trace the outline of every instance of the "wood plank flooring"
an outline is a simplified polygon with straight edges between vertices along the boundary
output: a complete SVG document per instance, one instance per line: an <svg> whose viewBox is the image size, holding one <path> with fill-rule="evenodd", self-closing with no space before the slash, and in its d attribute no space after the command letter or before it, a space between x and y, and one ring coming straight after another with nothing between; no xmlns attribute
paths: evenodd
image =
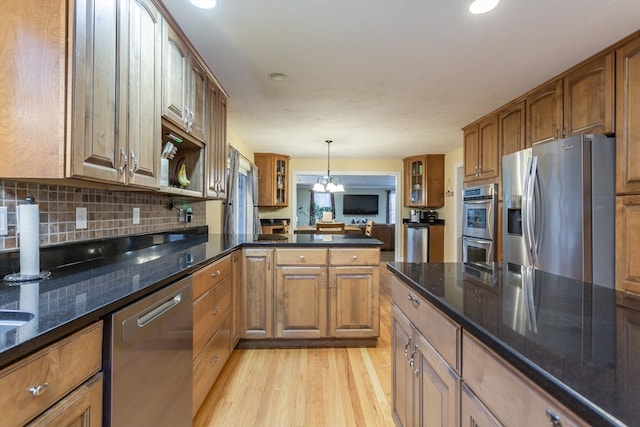
<svg viewBox="0 0 640 427"><path fill-rule="evenodd" d="M390 285L396 278L386 269L386 263L382 263L380 270L380 337L376 347L360 348L248 349L234 350L192 424L197 427L242 426L296 427L393 426L391 403L391 310Z"/></svg>

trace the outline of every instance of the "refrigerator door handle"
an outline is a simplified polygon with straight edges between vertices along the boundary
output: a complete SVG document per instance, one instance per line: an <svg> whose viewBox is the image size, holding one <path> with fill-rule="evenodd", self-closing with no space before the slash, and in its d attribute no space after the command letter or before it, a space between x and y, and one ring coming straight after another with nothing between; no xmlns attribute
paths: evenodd
<svg viewBox="0 0 640 427"><path fill-rule="evenodd" d="M531 240L529 222L530 222L529 215L529 210L530 200L528 199L530 182L531 158L527 158L527 167L525 175L524 184L524 188L522 200L522 215L523 237L524 243L528 264L532 267L533 262L531 254Z"/></svg>
<svg viewBox="0 0 640 427"><path fill-rule="evenodd" d="M530 239L530 245L532 258L534 267L538 267L539 263L537 254L538 244L538 239L535 233L535 214L536 208L534 198L536 183L538 160L538 156L533 156L531 163L529 194L528 196L529 200L529 217Z"/></svg>

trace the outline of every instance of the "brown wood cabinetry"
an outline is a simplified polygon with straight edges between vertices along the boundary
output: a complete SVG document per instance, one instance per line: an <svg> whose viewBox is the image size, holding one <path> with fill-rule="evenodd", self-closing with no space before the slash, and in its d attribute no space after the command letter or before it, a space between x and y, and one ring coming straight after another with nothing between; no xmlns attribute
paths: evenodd
<svg viewBox="0 0 640 427"><path fill-rule="evenodd" d="M605 55L600 56L568 72L563 79L563 113L564 119L563 136L588 133L612 133L614 129L614 115L615 111L614 94L614 53L610 52Z"/></svg>
<svg viewBox="0 0 640 427"><path fill-rule="evenodd" d="M526 134L525 119L525 100L520 100L509 105L501 110L498 117L499 129L499 144L502 150L501 155L504 156L527 148L525 134Z"/></svg>
<svg viewBox="0 0 640 427"><path fill-rule="evenodd" d="M193 273L193 389L192 412L194 417L233 349L230 344L232 327L233 275L232 254L227 256Z"/></svg>
<svg viewBox="0 0 640 427"><path fill-rule="evenodd" d="M616 235L615 239L616 243L616 259L615 274L616 290L640 293L640 252L637 248L637 237L640 236L640 195L616 196Z"/></svg>
<svg viewBox="0 0 640 427"><path fill-rule="evenodd" d="M470 125L463 129L464 147L464 179L465 183L469 183L496 182L499 176L500 160L500 155L498 119L498 115L494 114L483 119L477 123Z"/></svg>
<svg viewBox="0 0 640 427"><path fill-rule="evenodd" d="M631 40L616 50L616 155L617 159L616 166L617 170L616 194L640 194L640 95L640 46L640 36ZM638 233L633 236L638 238Z"/></svg>
<svg viewBox="0 0 640 427"><path fill-rule="evenodd" d="M233 282L232 287L232 307L231 336L231 340L230 349L233 350L240 340L242 333L242 321L244 314L243 308L242 277L243 272L242 269L243 261L242 251L236 250L231 254L232 262L232 278Z"/></svg>
<svg viewBox="0 0 640 427"><path fill-rule="evenodd" d="M73 38L76 55L71 61L74 71L72 98L72 136L69 149L71 156L69 176L153 188L159 187L159 158L156 148L160 135L160 60L161 54L159 36L162 17L151 1L140 0L125 2L118 8L115 3L109 5L89 0L75 3L76 11Z"/></svg>
<svg viewBox="0 0 640 427"><path fill-rule="evenodd" d="M548 425L551 421L550 416L556 416L560 426L586 426L587 424L536 386L517 373L504 361L476 339L467 333L463 333L463 380L479 399L503 425ZM503 402L509 402L508 406Z"/></svg>
<svg viewBox="0 0 640 427"><path fill-rule="evenodd" d="M466 384L462 383L461 400L461 425L464 426L491 427L502 427L502 425L489 410L473 393Z"/></svg>
<svg viewBox="0 0 640 427"><path fill-rule="evenodd" d="M563 84L562 79L557 79L535 90L527 95L526 100L526 113L527 139L526 144L528 147L536 143L554 140L562 137L563 117L563 96L562 92Z"/></svg>
<svg viewBox="0 0 640 427"><path fill-rule="evenodd" d="M167 21L164 21L163 30L163 69L162 92L163 103L162 110L164 116L185 131L202 142L206 141L206 133L208 124L207 117L207 76L204 68L192 54L188 46Z"/></svg>
<svg viewBox="0 0 640 427"><path fill-rule="evenodd" d="M444 206L444 155L422 155L409 157L404 159L404 205L407 207L414 207L418 208L431 207L435 208Z"/></svg>
<svg viewBox="0 0 640 427"><path fill-rule="evenodd" d="M289 156L271 153L254 153L254 159L255 163L258 168L258 183L259 189L258 202L258 206L269 207L284 207L288 206L288 187L289 165Z"/></svg>
<svg viewBox="0 0 640 427"><path fill-rule="evenodd" d="M439 353L432 343L425 338L415 323L421 323L419 316L411 317L394 304L392 308L392 398L393 416L399 426L435 425L444 426L459 426L460 390L460 378L458 374ZM412 304L427 304L423 299L416 299Z"/></svg>
<svg viewBox="0 0 640 427"><path fill-rule="evenodd" d="M206 196L210 198L222 199L226 199L226 164L227 158L226 145L227 97L214 81L210 79L207 87L208 91L209 133L209 139L206 147L207 153L207 181Z"/></svg>
<svg viewBox="0 0 640 427"><path fill-rule="evenodd" d="M244 248L243 253L243 273L242 286L243 302L243 313L242 338L249 339L273 338L273 314L274 310L273 295L273 278L272 261L274 252L272 248Z"/></svg>
<svg viewBox="0 0 640 427"><path fill-rule="evenodd" d="M0 394L0 411L4 420L22 426L42 413L42 417L34 420L35 425L46 425L48 420L57 425L57 421L82 419L89 425L99 426L102 418L102 377L100 373L102 361L102 322L98 322L14 364L7 367L0 371L0 389L8 392Z"/></svg>
<svg viewBox="0 0 640 427"><path fill-rule="evenodd" d="M276 249L276 256L277 267L276 269L275 338L321 338L327 336L327 299L328 295L326 273L327 249Z"/></svg>

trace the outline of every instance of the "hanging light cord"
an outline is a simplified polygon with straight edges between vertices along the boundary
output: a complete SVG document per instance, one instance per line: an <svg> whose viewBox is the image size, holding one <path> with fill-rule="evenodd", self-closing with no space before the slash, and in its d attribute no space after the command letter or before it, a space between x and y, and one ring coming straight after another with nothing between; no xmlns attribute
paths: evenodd
<svg viewBox="0 0 640 427"><path fill-rule="evenodd" d="M328 153L327 164L327 177L330 178L330 146L332 142L332 140L326 140Z"/></svg>

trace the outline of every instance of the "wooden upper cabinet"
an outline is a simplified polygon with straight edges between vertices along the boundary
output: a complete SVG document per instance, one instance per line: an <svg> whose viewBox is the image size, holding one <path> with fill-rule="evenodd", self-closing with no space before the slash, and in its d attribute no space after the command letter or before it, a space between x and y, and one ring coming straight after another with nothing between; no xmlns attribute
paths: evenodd
<svg viewBox="0 0 640 427"><path fill-rule="evenodd" d="M67 49L67 17L69 13L66 0L38 2L37 7L31 2L12 0L2 4L0 43L3 51L0 63L0 75L3 81L1 90L0 114L2 121L0 127L0 176L4 178L61 178L65 177L66 93L67 70L65 60Z"/></svg>
<svg viewBox="0 0 640 427"><path fill-rule="evenodd" d="M163 19L151 1L139 0L124 3L117 6L118 1L99 1L84 0L76 2L73 69L72 139L70 146L71 158L69 176L138 186L148 188L159 188L159 152L157 144L160 133L160 26Z"/></svg>
<svg viewBox="0 0 640 427"><path fill-rule="evenodd" d="M526 141L526 146L530 146L539 142L549 141L561 138L562 134L563 118L563 83L562 79L558 79L530 93L526 98L526 124L527 128Z"/></svg>
<svg viewBox="0 0 640 427"><path fill-rule="evenodd" d="M204 68L195 57L182 37L165 21L163 28L163 52L164 56L163 65L163 115L168 119L199 140L206 142L207 110L207 75Z"/></svg>
<svg viewBox="0 0 640 427"><path fill-rule="evenodd" d="M465 183L472 182L493 182L499 177L500 159L500 150L498 134L498 114L493 114L483 119L479 122L471 125L463 129L464 141L464 163Z"/></svg>
<svg viewBox="0 0 640 427"><path fill-rule="evenodd" d="M616 135L617 158L616 165L617 170L616 193L621 194L640 193L640 37L632 40L619 48L616 52Z"/></svg>
<svg viewBox="0 0 640 427"><path fill-rule="evenodd" d="M614 131L614 112L615 108L614 99L614 53L610 52L591 61L569 72L564 78L564 121L563 136L587 133L610 133Z"/></svg>
<svg viewBox="0 0 640 427"><path fill-rule="evenodd" d="M525 101L523 100L511 104L504 108L499 114L498 120L499 128L499 138L502 151L502 156L516 152L527 148L525 134L526 130L525 125Z"/></svg>
<svg viewBox="0 0 640 427"><path fill-rule="evenodd" d="M207 99L208 105L209 140L206 146L208 160L207 171L207 179L208 183L206 192L206 196L210 198L222 199L226 199L226 105L227 97L217 85L210 79L207 85L208 97Z"/></svg>
<svg viewBox="0 0 640 427"><path fill-rule="evenodd" d="M118 92L117 79L118 48L116 35L117 25L117 0L96 2L89 0L80 0L75 3L75 32L73 38L75 57L73 61L73 73L75 79L72 103L72 135L71 168L70 175L74 177L91 177L106 181L116 182L125 178L117 170L125 158L120 155L116 133L117 113L116 105Z"/></svg>
<svg viewBox="0 0 640 427"><path fill-rule="evenodd" d="M128 161L124 173L127 184L146 187L159 188L159 176L161 128L161 33L162 17L152 0L137 0L120 3L122 28L120 40L119 148L122 156L126 153Z"/></svg>
<svg viewBox="0 0 640 427"><path fill-rule="evenodd" d="M404 159L404 203L405 207L440 207L444 206L444 155L421 155L409 157Z"/></svg>
<svg viewBox="0 0 640 427"><path fill-rule="evenodd" d="M288 190L289 156L271 153L254 153L254 160L259 171L258 176L259 193L258 200L258 206L273 207L286 207L288 204Z"/></svg>

